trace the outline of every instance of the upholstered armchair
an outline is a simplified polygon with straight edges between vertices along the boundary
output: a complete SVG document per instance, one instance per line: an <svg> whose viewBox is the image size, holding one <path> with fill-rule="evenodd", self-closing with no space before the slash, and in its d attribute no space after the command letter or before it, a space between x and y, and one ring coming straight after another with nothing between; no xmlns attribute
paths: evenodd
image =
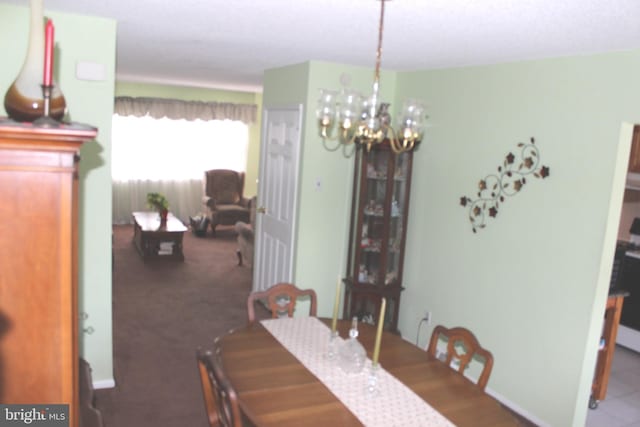
<svg viewBox="0 0 640 427"><path fill-rule="evenodd" d="M211 227L214 237L217 225L226 225L233 226L239 221L250 223L250 217L249 200L243 196L245 174L242 172L238 172L231 170L218 169L205 171L205 194L203 201L210 211Z"/></svg>

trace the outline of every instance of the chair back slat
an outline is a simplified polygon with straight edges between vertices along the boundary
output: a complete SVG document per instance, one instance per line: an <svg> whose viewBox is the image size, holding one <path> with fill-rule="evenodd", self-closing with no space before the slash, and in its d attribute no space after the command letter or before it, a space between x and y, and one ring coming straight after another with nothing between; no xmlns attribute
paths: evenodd
<svg viewBox="0 0 640 427"><path fill-rule="evenodd" d="M456 370L462 374L468 367L470 363L475 357L480 356L484 361L484 365L477 382L478 387L484 390L488 382L493 364L493 357L492 353L482 347L473 333L469 330L463 327L446 328L440 324L434 328L427 351L430 354L434 357L444 361L448 366L457 365ZM446 352L444 359L438 357L438 341L442 338L447 339Z"/></svg>
<svg viewBox="0 0 640 427"><path fill-rule="evenodd" d="M267 304L267 308L270 310L272 319L284 316L292 317L296 306L296 302L299 297L308 296L310 300L309 315L316 316L317 310L317 297L315 291L311 289L302 290L290 283L281 282L264 291L252 292L247 299L247 311L249 324L255 322L255 303L261 300L265 300Z"/></svg>

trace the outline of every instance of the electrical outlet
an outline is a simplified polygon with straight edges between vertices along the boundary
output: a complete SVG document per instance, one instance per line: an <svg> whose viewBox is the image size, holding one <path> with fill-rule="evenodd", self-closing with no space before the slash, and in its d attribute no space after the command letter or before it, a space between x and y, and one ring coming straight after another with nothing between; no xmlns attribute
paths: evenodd
<svg viewBox="0 0 640 427"><path fill-rule="evenodd" d="M431 320L431 315L430 311L427 310L424 315L423 320L424 321L428 324L426 325L430 324Z"/></svg>

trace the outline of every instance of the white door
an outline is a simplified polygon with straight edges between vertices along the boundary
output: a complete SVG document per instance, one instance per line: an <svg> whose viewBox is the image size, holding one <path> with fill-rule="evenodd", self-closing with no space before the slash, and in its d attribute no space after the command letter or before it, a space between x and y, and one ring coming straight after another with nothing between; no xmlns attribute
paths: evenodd
<svg viewBox="0 0 640 427"><path fill-rule="evenodd" d="M253 282L253 291L264 290L279 282L292 282L293 274L294 237L301 131L302 105L292 107L282 108L265 108L263 117L256 219L256 234Z"/></svg>

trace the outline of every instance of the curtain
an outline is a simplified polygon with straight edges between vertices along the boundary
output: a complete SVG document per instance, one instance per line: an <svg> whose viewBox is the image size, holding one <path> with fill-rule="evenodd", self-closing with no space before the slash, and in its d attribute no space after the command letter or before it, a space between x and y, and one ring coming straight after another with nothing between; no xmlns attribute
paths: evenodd
<svg viewBox="0 0 640 427"><path fill-rule="evenodd" d="M241 104L195 101L187 101L157 98L133 97L115 97L114 113L123 116L134 116L138 117L149 116L157 119L161 118L195 120L225 120L240 121L246 124L255 123L257 115L257 104Z"/></svg>
<svg viewBox="0 0 640 427"><path fill-rule="evenodd" d="M189 216L208 211L202 203L205 170L214 169L228 169L245 172L248 146L248 126L241 121L221 120L174 120L166 118L156 119L149 116L123 116L115 114L112 121L112 167L113 203L112 220L114 224L132 223L131 212L150 210L146 205L146 193L159 192L166 196L170 204L169 210L187 225Z"/></svg>

